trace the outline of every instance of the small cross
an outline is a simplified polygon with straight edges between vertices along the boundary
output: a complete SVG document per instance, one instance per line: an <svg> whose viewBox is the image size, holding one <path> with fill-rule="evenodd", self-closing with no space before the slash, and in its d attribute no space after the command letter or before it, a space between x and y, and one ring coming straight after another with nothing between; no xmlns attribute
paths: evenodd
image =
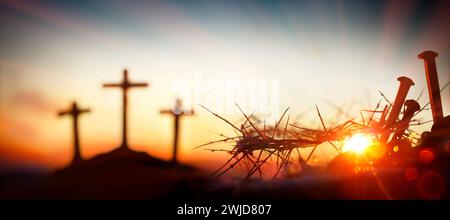
<svg viewBox="0 0 450 220"><path fill-rule="evenodd" d="M148 83L134 83L129 81L128 76L128 71L125 69L123 73L123 78L122 82L118 83L107 83L103 84L104 89L105 88L118 88L122 89L122 98L123 102L122 113L122 143L120 147L124 148L128 148L127 133L127 110L128 100L127 95L128 89L132 88L133 87L148 87Z"/></svg>
<svg viewBox="0 0 450 220"><path fill-rule="evenodd" d="M173 116L174 118L174 130L173 149L173 153L172 162L177 163L177 155L179 136L179 130L180 118L183 116L188 115L192 115L194 114L194 110L192 109L188 111L184 111L183 109L183 105L182 100L178 98L175 105L172 109L161 110L160 113L163 114L169 114Z"/></svg>
<svg viewBox="0 0 450 220"><path fill-rule="evenodd" d="M72 163L73 164L81 162L82 160L79 143L78 119L78 118L80 114L91 112L90 111L90 109L82 109L78 107L76 102L72 102L71 109L64 111L57 112L59 117L68 115L73 117L73 132L74 148L74 157Z"/></svg>

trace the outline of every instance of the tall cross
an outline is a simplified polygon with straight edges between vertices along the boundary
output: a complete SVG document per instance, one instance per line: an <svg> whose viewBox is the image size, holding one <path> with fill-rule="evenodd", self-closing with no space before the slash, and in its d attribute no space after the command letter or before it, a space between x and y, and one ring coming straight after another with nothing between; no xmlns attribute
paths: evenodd
<svg viewBox="0 0 450 220"><path fill-rule="evenodd" d="M82 160L79 143L78 121L78 118L80 114L86 113L90 112L90 109L82 109L78 107L76 102L72 102L71 109L65 110L67 111L61 111L57 113L59 117L68 115L73 117L73 130L74 150L74 157L72 161L72 164L78 163Z"/></svg>
<svg viewBox="0 0 450 220"><path fill-rule="evenodd" d="M122 90L123 107L122 112L122 126L123 124L122 131L122 143L120 147L123 148L128 148L127 135L127 108L128 104L127 93L130 88L135 87L148 87L148 83L134 83L129 81L128 75L128 71L125 69L123 72L123 78L122 82L118 83L107 83L103 84L104 89L105 88L111 88L111 87L123 89Z"/></svg>
<svg viewBox="0 0 450 220"><path fill-rule="evenodd" d="M160 113L163 114L169 114L173 116L174 118L174 132L173 147L173 151L172 162L177 163L177 153L179 136L179 132L180 118L185 115L192 115L194 114L194 110L184 111L183 108L183 104L181 99L177 99L176 102L175 106L171 109L161 110Z"/></svg>

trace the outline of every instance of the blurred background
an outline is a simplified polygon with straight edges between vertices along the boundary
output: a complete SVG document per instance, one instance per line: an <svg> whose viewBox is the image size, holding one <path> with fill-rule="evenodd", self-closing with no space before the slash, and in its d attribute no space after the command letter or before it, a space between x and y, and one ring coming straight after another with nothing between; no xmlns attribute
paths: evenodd
<svg viewBox="0 0 450 220"><path fill-rule="evenodd" d="M417 0L392 1L198 1L44 1L0 0L0 169L12 169L24 166L41 169L62 168L70 163L73 151L69 119L56 118L57 110L68 108L71 101L75 100L83 107L90 107L93 112L82 117L80 123L82 155L87 158L112 150L120 144L121 90L100 88L102 83L120 81L124 67L129 70L131 80L150 82L150 88L130 92L129 142L132 149L147 152L156 157L169 160L172 152L173 118L159 114L160 109L170 108L178 94L173 85L181 79L192 82L199 73L204 80L215 79L222 83L228 80L276 80L278 87L271 91L280 113L289 106L291 117L299 116L298 123L308 127L321 126L313 105L318 104L325 121L335 121L338 111L333 105L341 107L350 115L358 117L361 109L373 108L381 98L379 89L392 101L395 97L398 85L397 77L405 75L415 82L407 98L416 99L425 88L419 103L423 106L428 102L423 62L416 55L425 50L438 51L437 66L441 88L450 80L450 47L449 2ZM196 146L219 138L218 134L233 134L231 127L210 115L202 113L196 116L188 117L182 120L179 158L181 162L213 171L228 158L224 153L192 149ZM335 151L327 149L318 150L316 164L325 163L335 156ZM450 88L442 92L444 115L450 115ZM188 102L187 108L205 104L202 98L192 100L192 93L180 93ZM237 112L223 115L235 123L242 117ZM431 111L425 111L418 116L423 122L432 119ZM429 130L431 124L414 127L417 132ZM201 88L199 94L204 97L215 93ZM224 105L232 105L236 100L229 99L221 101ZM249 114L256 109L244 108ZM214 106L210 106L212 111L221 111ZM196 89L204 84L193 84ZM237 103L244 106L249 103Z"/></svg>

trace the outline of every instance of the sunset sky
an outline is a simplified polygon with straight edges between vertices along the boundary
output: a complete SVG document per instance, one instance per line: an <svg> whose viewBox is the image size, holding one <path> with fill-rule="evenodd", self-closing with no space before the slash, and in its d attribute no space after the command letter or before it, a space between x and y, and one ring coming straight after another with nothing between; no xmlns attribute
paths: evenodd
<svg viewBox="0 0 450 220"><path fill-rule="evenodd" d="M69 118L56 118L57 111L67 109L73 99L83 107L91 107L92 113L83 115L80 122L82 154L86 159L113 149L120 144L120 127L121 102L119 89L102 89L102 83L121 81L123 68L128 68L131 80L149 82L150 88L134 89L130 92L129 142L132 149L143 151L163 159L170 159L172 148L172 118L158 112L172 106L177 95L175 86L180 80L191 83L193 90L206 81L215 79L220 84L228 81L277 82L278 87L271 88L269 95L259 94L258 99L273 98L280 112L289 106L292 117L306 113L298 122L313 127L319 125L314 107L317 103L325 120L334 120L337 112L327 102L340 106L349 106L350 115L359 116L358 110L373 108L380 99L379 89L393 101L398 87L397 77L404 75L411 78L416 84L411 88L408 98L416 99L424 87L425 91L419 102L422 106L429 101L426 86L423 61L416 58L424 50L438 51L437 66L441 87L450 80L450 4L446 1L208 1L132 1L0 1L0 158L1 164L28 164L54 168L68 165L72 154L71 123ZM220 120L203 112L196 116L186 117L182 122L180 160L207 169L226 160L223 153L214 153L199 149L193 150L195 146L217 139L219 133L233 134L232 129ZM197 94L204 98L193 98L191 93L180 94L187 100L187 107L203 104L218 112L223 111L216 106L232 106L235 101L246 107L248 101L225 99L211 106L207 100L216 96L213 90L203 89ZM442 92L444 115L450 115L450 88ZM224 112L224 116L235 122L241 118L237 112ZM418 116L424 121L431 120L431 112L427 111ZM415 128L420 132L429 129L431 124ZM243 109L250 113L256 110L249 107ZM326 158L333 156L322 150ZM200 76L200 84L194 82Z"/></svg>

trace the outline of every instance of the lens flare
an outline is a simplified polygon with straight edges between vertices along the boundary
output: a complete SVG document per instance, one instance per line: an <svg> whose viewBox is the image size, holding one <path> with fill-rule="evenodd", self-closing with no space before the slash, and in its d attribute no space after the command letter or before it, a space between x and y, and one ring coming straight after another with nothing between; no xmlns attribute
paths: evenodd
<svg viewBox="0 0 450 220"><path fill-rule="evenodd" d="M372 139L369 136L361 134L356 134L345 140L343 145L342 152L346 152L351 151L359 154L364 152L372 143Z"/></svg>

